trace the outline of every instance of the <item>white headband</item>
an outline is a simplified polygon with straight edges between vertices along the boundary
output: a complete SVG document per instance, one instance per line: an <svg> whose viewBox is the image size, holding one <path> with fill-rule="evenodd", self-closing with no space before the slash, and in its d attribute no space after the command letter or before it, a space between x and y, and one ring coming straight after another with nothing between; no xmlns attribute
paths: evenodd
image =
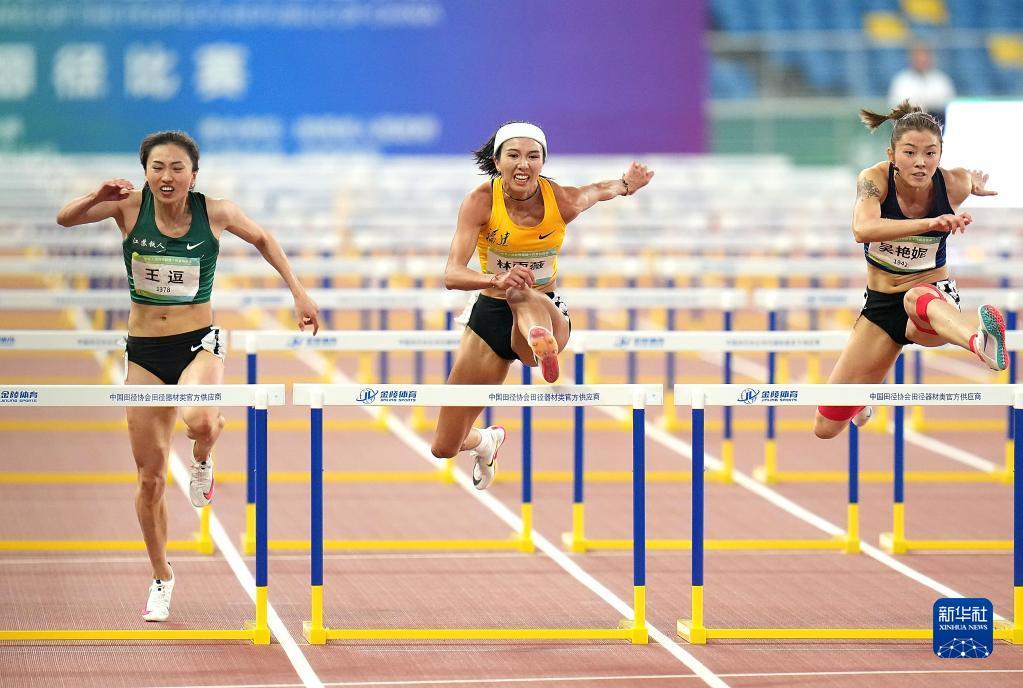
<svg viewBox="0 0 1023 688"><path fill-rule="evenodd" d="M535 125L522 122L517 122L504 125L495 133L494 148L495 153L499 150L502 144L508 140L514 138L523 137L532 139L540 143L543 149L544 157L548 154L546 138L543 131Z"/></svg>

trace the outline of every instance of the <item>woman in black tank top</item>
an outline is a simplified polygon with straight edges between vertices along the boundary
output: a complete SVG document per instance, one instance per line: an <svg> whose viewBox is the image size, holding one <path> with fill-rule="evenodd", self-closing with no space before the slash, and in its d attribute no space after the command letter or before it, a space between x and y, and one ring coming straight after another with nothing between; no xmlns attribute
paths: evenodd
<svg viewBox="0 0 1023 688"><path fill-rule="evenodd" d="M976 317L961 312L955 282L949 278L944 246L950 234L964 231L973 222L970 214L956 211L969 195L987 196L996 193L985 189L987 174L960 168L946 170L939 167L942 143L941 129L934 118L905 101L885 116L861 109L860 116L871 130L890 120L895 121L887 160L860 172L853 218L853 234L862 245L868 266L866 302L828 384L880 384L907 343L931 347L952 343L970 351L993 370L1004 370L1007 365L1004 318L996 307L985 304L979 308ZM871 417L871 407L820 406L816 415L814 434L826 440L840 434L850 420L861 426Z"/></svg>

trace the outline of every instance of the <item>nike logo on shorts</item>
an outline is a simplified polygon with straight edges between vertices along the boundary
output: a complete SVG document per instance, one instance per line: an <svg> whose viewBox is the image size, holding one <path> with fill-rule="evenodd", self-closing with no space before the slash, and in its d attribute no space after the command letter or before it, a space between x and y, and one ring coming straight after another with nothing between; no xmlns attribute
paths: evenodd
<svg viewBox="0 0 1023 688"><path fill-rule="evenodd" d="M198 345L190 347L190 349L193 353L194 352L202 348L203 345L201 344L199 345Z"/></svg>
<svg viewBox="0 0 1023 688"><path fill-rule="evenodd" d="M205 243L205 240L202 241L192 245L191 243L186 244L186 250L190 251L204 243Z"/></svg>
<svg viewBox="0 0 1023 688"><path fill-rule="evenodd" d="M542 240L550 236L555 232L553 231L547 234L543 234L539 235L538 239Z"/></svg>

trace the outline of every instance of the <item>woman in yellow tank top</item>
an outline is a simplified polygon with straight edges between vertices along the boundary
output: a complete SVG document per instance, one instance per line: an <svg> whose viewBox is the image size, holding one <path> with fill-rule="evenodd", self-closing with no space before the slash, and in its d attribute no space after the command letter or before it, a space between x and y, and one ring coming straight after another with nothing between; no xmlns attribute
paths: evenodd
<svg viewBox="0 0 1023 688"><path fill-rule="evenodd" d="M558 354L567 343L571 329L567 308L556 293L557 259L565 234L565 225L598 202L631 194L648 184L654 172L634 162L620 178L577 187L563 187L540 175L548 151L546 138L541 128L526 122L511 122L502 126L475 155L478 167L491 178L469 193L462 202L444 276L446 288L480 292L473 305L448 382L452 384L502 384L514 359L531 366L539 365L547 382L556 382L559 373ZM450 458L467 449L474 456L473 481L477 489L485 489L493 479L497 452L505 437L504 429L495 425L480 431L471 427L483 408L441 408L432 450L437 458ZM474 250L478 252L482 273L467 266Z"/></svg>

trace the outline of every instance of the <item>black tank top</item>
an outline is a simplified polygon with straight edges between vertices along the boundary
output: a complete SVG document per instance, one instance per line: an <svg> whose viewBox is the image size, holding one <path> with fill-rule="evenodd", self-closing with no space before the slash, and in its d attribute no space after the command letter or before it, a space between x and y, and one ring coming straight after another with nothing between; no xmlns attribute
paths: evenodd
<svg viewBox="0 0 1023 688"><path fill-rule="evenodd" d="M925 233L889 240L864 243L864 252L867 262L880 269L895 274L910 274L925 271L944 266L946 262L946 241L949 233L940 231L930 231ZM933 188L933 202L924 217L931 218L955 213L949 201L942 171L938 169L932 177ZM895 185L895 166L890 164L888 172L888 191L881 205L881 217L887 219L908 220L899 205Z"/></svg>

